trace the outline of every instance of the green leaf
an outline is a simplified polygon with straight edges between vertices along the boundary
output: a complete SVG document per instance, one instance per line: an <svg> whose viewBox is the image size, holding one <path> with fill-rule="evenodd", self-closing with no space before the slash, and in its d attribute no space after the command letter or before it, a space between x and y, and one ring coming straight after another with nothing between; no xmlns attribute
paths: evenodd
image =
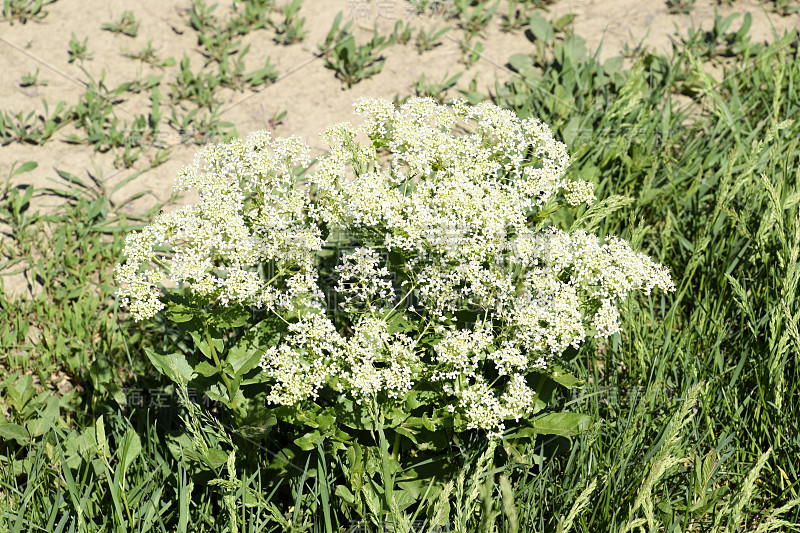
<svg viewBox="0 0 800 533"><path fill-rule="evenodd" d="M568 436L572 436L577 435L585 431L591 426L593 419L589 415L565 412L559 413L551 413L533 420L532 425L536 433L541 434Z"/></svg>
<svg viewBox="0 0 800 533"><path fill-rule="evenodd" d="M343 485L338 485L335 490L334 494L348 503L353 504L355 503L355 497L349 489L349 488Z"/></svg>
<svg viewBox="0 0 800 533"><path fill-rule="evenodd" d="M122 406L126 405L126 398L125 394L123 390L120 386L112 382L102 384L102 388L115 400L118 405Z"/></svg>
<svg viewBox="0 0 800 533"><path fill-rule="evenodd" d="M322 444L322 437L319 431L313 431L306 434L294 440L294 443L304 451L310 451L316 448L317 444Z"/></svg>
<svg viewBox="0 0 800 533"><path fill-rule="evenodd" d="M145 352L151 362L159 372L170 378L173 382L186 384L196 376L191 366L184 355L179 353L165 354L160 354L149 348L145 348Z"/></svg>
<svg viewBox="0 0 800 533"><path fill-rule="evenodd" d="M577 15L571 13L562 16L556 20L553 24L553 29L557 32L562 32L566 28L573 22Z"/></svg>
<svg viewBox="0 0 800 533"><path fill-rule="evenodd" d="M194 371L201 375L205 377L210 377L218 373L218 369L207 361L202 361L194 366Z"/></svg>
<svg viewBox="0 0 800 533"><path fill-rule="evenodd" d="M529 18L529 27L531 32L536 39L545 42L552 41L554 38L554 32L552 26L546 19L535 13Z"/></svg>
<svg viewBox="0 0 800 533"><path fill-rule="evenodd" d="M227 462L228 456L222 449L218 448L209 448L206 455L204 457L208 465L215 469L219 468Z"/></svg>
<svg viewBox="0 0 800 533"><path fill-rule="evenodd" d="M0 437L5 441L12 440L16 440L18 444L25 446L30 440L30 436L27 430L23 427L15 423L5 423L0 425Z"/></svg>
<svg viewBox="0 0 800 533"><path fill-rule="evenodd" d="M571 373L559 366L553 366L553 370L550 375L555 382L569 389L584 385L584 381L577 378Z"/></svg>
<svg viewBox="0 0 800 533"><path fill-rule="evenodd" d="M38 163L34 161L28 161L24 163L18 168L14 170L14 165L12 165L12 172L10 177L13 177L22 173L29 172L37 168L38 167Z"/></svg>
<svg viewBox="0 0 800 533"><path fill-rule="evenodd" d="M132 428L128 428L125 435L121 452L120 460L122 467L122 473L123 477L128 468L139 455L142 449L140 437Z"/></svg>
<svg viewBox="0 0 800 533"><path fill-rule="evenodd" d="M219 328L236 328L245 325L250 319L251 315L249 311L240 305L233 304L228 306L218 306L210 313L209 324Z"/></svg>
<svg viewBox="0 0 800 533"><path fill-rule="evenodd" d="M198 315L199 311L197 309L181 304L172 302L168 302L165 311L165 316L170 320L176 323L182 323L190 321Z"/></svg>
<svg viewBox="0 0 800 533"><path fill-rule="evenodd" d="M509 57L509 63L513 69L517 72L521 73L532 68L533 64L533 58L528 54L515 53Z"/></svg>
<svg viewBox="0 0 800 533"><path fill-rule="evenodd" d="M95 435L98 455L105 456L109 455L108 443L106 437L103 419L102 415L95 421Z"/></svg>

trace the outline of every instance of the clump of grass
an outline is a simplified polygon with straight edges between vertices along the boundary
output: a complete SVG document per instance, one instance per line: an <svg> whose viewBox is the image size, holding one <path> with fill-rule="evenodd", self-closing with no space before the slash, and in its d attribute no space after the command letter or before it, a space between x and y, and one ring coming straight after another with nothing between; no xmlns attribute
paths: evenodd
<svg viewBox="0 0 800 533"><path fill-rule="evenodd" d="M669 12L675 14L688 14L693 11L696 0L667 0L666 3Z"/></svg>
<svg viewBox="0 0 800 533"><path fill-rule="evenodd" d="M2 15L3 19L13 22L18 21L23 24L27 23L30 20L39 21L45 18L48 13L44 6L55 2L57 0L3 0Z"/></svg>
<svg viewBox="0 0 800 533"><path fill-rule="evenodd" d="M138 35L139 25L139 21L137 21L133 12L126 10L122 14L117 22L105 23L101 26L103 30L124 35L131 37L135 37Z"/></svg>
<svg viewBox="0 0 800 533"><path fill-rule="evenodd" d="M43 112L39 114L35 111L14 113L7 111L0 112L0 143L5 144L13 142L42 145L50 139L54 133L71 121L71 109L62 101L57 102L52 112L46 99L42 99Z"/></svg>
<svg viewBox="0 0 800 533"><path fill-rule="evenodd" d="M309 32L303 28L305 22L305 18L298 15L300 9L304 0L292 0L280 9L283 16L282 22L274 23L275 35L275 42L283 45L287 45L302 41Z"/></svg>
<svg viewBox="0 0 800 533"><path fill-rule="evenodd" d="M138 52L126 52L125 56L130 59L137 60L155 67L162 69L176 64L175 59L171 57L165 59L161 59L158 54L158 50L152 45L152 40L148 40L147 45Z"/></svg>
<svg viewBox="0 0 800 533"><path fill-rule="evenodd" d="M463 73L458 73L452 76L445 73L439 82L435 82L427 81L423 72L413 86L417 96L421 96L434 98L438 103L444 103L446 99L446 93L456 85Z"/></svg>
<svg viewBox="0 0 800 533"><path fill-rule="evenodd" d="M69 63L74 63L76 60L82 62L87 59L91 59L92 55L88 50L88 36L81 41L72 33L68 51L69 59Z"/></svg>
<svg viewBox="0 0 800 533"><path fill-rule="evenodd" d="M440 40L450 29L450 27L445 27L440 29L432 28L426 31L423 27L419 29L415 42L416 47L420 55L425 52L429 51L442 44Z"/></svg>
<svg viewBox="0 0 800 533"><path fill-rule="evenodd" d="M39 80L39 70L38 67L34 73L30 73L23 75L20 81L20 87L27 87L44 86L48 85L48 80Z"/></svg>
<svg viewBox="0 0 800 533"><path fill-rule="evenodd" d="M492 19L500 4L498 0L494 3L482 2L475 4L469 0L458 0L455 2L456 12L455 16L458 16L458 24L467 34L469 39L482 34Z"/></svg>
<svg viewBox="0 0 800 533"><path fill-rule="evenodd" d="M343 13L339 12L335 18L332 26L324 42L317 47L326 59L325 66L335 71L348 88L362 80L373 76L382 70L385 59L379 53L395 42L394 34L388 37L379 35L376 28L370 41L362 45L357 44L354 35L349 31L353 21L347 22L344 26L340 26Z"/></svg>

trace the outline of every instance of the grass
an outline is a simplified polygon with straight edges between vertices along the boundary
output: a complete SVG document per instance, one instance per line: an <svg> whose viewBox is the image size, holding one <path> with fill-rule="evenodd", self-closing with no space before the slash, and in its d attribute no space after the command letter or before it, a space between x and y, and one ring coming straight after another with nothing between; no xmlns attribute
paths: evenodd
<svg viewBox="0 0 800 533"><path fill-rule="evenodd" d="M795 33L768 45L755 44L730 20L718 19L709 33L690 28L668 57L638 50L631 69L612 59L602 63L567 26L536 14L525 28L537 37L531 50L508 58L516 73L486 96L473 85L461 93L473 102L489 99L524 116L541 116L568 145L573 161L568 172L594 182L601 203L579 221L563 218L556 223L622 235L669 267L679 289L673 294L631 299L623 310L624 333L569 353L565 364L589 382L577 396L552 392L556 409L590 414L596 423L580 436L533 439L528 445L485 447L477 457L464 456L464 467L442 493L425 499L420 509L389 513L398 530L530 532L605 531L795 531L800 529L800 476L793 458L800 454L800 373L800 300L797 296L800 279L800 41ZM216 408L185 402L192 392L175 390L152 370L143 348L181 342L180 332L165 323L135 324L117 310L109 280L126 232L149 219L151 212L135 218L122 214L133 199L116 199L122 188L106 189L101 178L54 171L55 186L40 190L0 180L0 279L21 276L29 295L15 298L0 291L0 466L0 531L352 531L362 519L365 530L374 531L378 515L358 516L348 499L370 502L376 488L364 483L359 494L345 494L346 462L326 447L302 451L288 428L275 426L259 434L244 434L227 427ZM217 86L247 87L272 80L270 64L253 72L236 66L246 50L230 52L234 26L261 30L270 2L249 2L221 23L213 9L198 1L190 16L197 32L227 31L230 40L208 45L210 65L195 71L187 59L172 69L149 44L136 58L165 68L170 98L163 102L158 84L141 89L151 94L152 111L139 126L155 136L161 115L191 143L231 129L218 118ZM69 121L81 132L76 140L125 154L113 108L120 93L99 81L74 105L42 114L0 113L1 142L43 143ZM342 63L345 52L326 57L343 80L355 83L378 62L376 36L363 54L352 44L351 56L362 62L354 71ZM454 89L460 73L419 79L416 90L439 98ZM466 29L482 30L481 14L498 7L460 3ZM34 3L12 2L6 17L44 13ZM333 28L325 50L331 55L347 38L348 26ZM45 215L32 207L39 200L60 197L63 207ZM13 167L14 178L36 169L34 162ZM278 19L300 21L288 3ZM479 436L472 442L454 442L456 449L474 449ZM421 11L437 9L433 2L414 2ZM722 73L713 79L705 70L710 62ZM520 0L509 14L529 6Z"/></svg>

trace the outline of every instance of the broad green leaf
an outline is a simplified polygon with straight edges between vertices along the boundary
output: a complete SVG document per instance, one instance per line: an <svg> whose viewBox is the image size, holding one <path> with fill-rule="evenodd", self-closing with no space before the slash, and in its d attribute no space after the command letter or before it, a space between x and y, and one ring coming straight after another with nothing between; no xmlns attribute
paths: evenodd
<svg viewBox="0 0 800 533"><path fill-rule="evenodd" d="M241 327L247 323L251 316L250 312L245 308L236 304L232 304L227 306L217 306L211 313L209 319L209 323L215 327L225 329Z"/></svg>
<svg viewBox="0 0 800 533"><path fill-rule="evenodd" d="M509 63L514 70L521 73L533 67L533 61L532 57L528 54L515 53L509 57Z"/></svg>
<svg viewBox="0 0 800 533"><path fill-rule="evenodd" d="M556 20L553 24L553 28L556 32L560 32L567 28L574 20L577 15L571 13L562 16Z"/></svg>
<svg viewBox="0 0 800 533"><path fill-rule="evenodd" d="M188 322L198 316L199 311L193 307L173 302L167 302L165 312L165 316L170 320L176 323L181 323Z"/></svg>
<svg viewBox="0 0 800 533"><path fill-rule="evenodd" d="M545 42L552 41L554 38L554 32L552 26L546 19L535 13L529 18L529 27L532 34L537 40Z"/></svg>
<svg viewBox="0 0 800 533"><path fill-rule="evenodd" d="M95 435L97 447L97 451L99 455L104 456L108 456L109 452L108 443L106 437L103 419L102 415L95 421Z"/></svg>
<svg viewBox="0 0 800 533"><path fill-rule="evenodd" d="M33 170L38 167L38 163L34 161L28 161L20 165L20 167L15 169L14 167L16 163L12 166L12 172L10 177L13 177L22 173L28 172Z"/></svg>
<svg viewBox="0 0 800 533"><path fill-rule="evenodd" d="M566 412L551 413L535 419L531 422L537 434L544 434L566 436L572 436L577 435L585 431L591 426L593 419L589 415Z"/></svg>
<svg viewBox="0 0 800 533"><path fill-rule="evenodd" d="M316 448L316 446L322 442L322 437L319 431L313 431L306 434L294 440L294 443L304 451L310 451Z"/></svg>
<svg viewBox="0 0 800 533"><path fill-rule="evenodd" d="M202 361L194 366L194 371L201 375L205 377L210 377L218 373L218 369L207 361Z"/></svg>
<svg viewBox="0 0 800 533"><path fill-rule="evenodd" d="M23 427L15 423L4 423L0 425L0 436L4 441L15 440L20 445L25 446L30 440L30 436L27 430Z"/></svg>
<svg viewBox="0 0 800 533"><path fill-rule="evenodd" d="M337 485L336 489L334 494L340 498L351 504L355 504L355 497L349 489L349 488L343 485Z"/></svg>
<svg viewBox="0 0 800 533"><path fill-rule="evenodd" d="M571 373L559 366L554 366L551 374L550 375L555 382L567 388L573 388L584 385L584 381L577 378Z"/></svg>
<svg viewBox="0 0 800 533"><path fill-rule="evenodd" d="M184 355L179 353L165 354L160 354L149 348L145 348L145 352L150 360L159 372L167 376L173 381L177 383L187 383L193 379L196 375L191 366Z"/></svg>
<svg viewBox="0 0 800 533"><path fill-rule="evenodd" d="M128 428L125 435L121 452L120 460L122 467L122 473L123 477L128 468L139 455L141 451L141 441L139 436L132 428Z"/></svg>
<svg viewBox="0 0 800 533"><path fill-rule="evenodd" d="M277 319L264 319L254 326L233 346L229 349L226 359L236 376L242 376L258 366L262 356L266 349L277 345L280 340L284 324Z"/></svg>
<svg viewBox="0 0 800 533"><path fill-rule="evenodd" d="M204 457L205 460L212 468L217 469L226 463L228 456L222 449L218 448L209 448L206 455Z"/></svg>

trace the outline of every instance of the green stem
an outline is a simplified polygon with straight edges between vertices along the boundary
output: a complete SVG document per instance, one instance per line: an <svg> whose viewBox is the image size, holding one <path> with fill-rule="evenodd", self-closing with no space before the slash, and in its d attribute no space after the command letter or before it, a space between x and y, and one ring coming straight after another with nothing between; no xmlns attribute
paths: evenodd
<svg viewBox="0 0 800 533"><path fill-rule="evenodd" d="M377 399L374 395L371 401L371 408L373 421L377 429L379 440L377 443L381 451L382 478L384 487L384 495L386 504L391 508L391 502L393 497L393 487L394 481L393 477L390 473L389 462L388 463L389 446L384 431L384 422L382 414L379 414L379 407L377 403Z"/></svg>
<svg viewBox="0 0 800 533"><path fill-rule="evenodd" d="M228 394L235 417L238 419L238 407L236 401L232 383L228 375L224 371L211 336L208 323L204 320L204 325L207 343L209 345L213 360L217 370L220 374L228 392Z"/></svg>
<svg viewBox="0 0 800 533"><path fill-rule="evenodd" d="M400 434L399 432L395 432L395 436L392 449L392 457L399 462L400 444Z"/></svg>

